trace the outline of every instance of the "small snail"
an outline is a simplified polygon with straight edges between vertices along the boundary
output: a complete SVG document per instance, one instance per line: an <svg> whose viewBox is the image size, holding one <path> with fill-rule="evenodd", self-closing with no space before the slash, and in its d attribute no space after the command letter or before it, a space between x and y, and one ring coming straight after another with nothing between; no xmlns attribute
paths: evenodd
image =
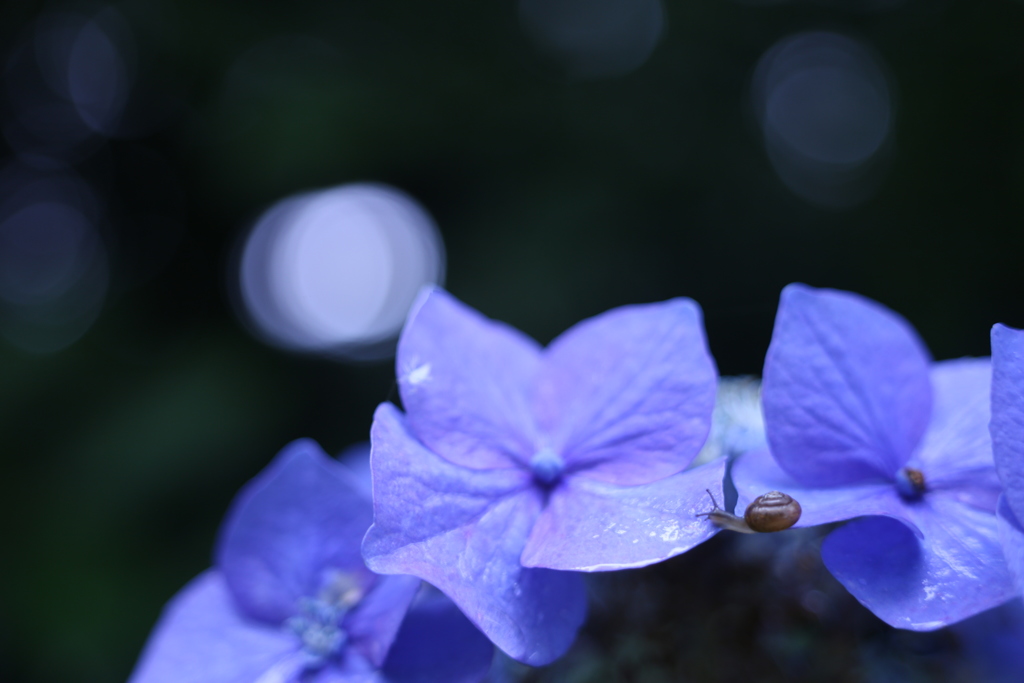
<svg viewBox="0 0 1024 683"><path fill-rule="evenodd" d="M799 520L802 511L799 503L787 494L777 491L771 491L755 498L747 507L743 519L720 508L711 491L707 490L714 507L712 511L697 514L697 516L705 516L718 527L744 533L763 533L780 531L790 528Z"/></svg>

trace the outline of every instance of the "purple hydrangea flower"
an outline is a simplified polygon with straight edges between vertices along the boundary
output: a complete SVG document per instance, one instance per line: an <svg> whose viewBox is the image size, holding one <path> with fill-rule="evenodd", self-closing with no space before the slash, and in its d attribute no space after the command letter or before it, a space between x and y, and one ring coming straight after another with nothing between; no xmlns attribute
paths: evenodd
<svg viewBox="0 0 1024 683"><path fill-rule="evenodd" d="M1024 593L1024 528L1019 520L1024 519L1024 331L1012 329L1002 325L995 325L991 334L992 358L992 416L990 428L996 468L1004 487L1004 495L1000 498L998 511L1000 536L1007 561L1015 576L1018 592Z"/></svg>
<svg viewBox="0 0 1024 683"><path fill-rule="evenodd" d="M688 550L717 532L711 523L693 515L708 508L706 489L722 493L723 460L679 474L699 451L707 435L715 397L716 369L706 347L699 307L688 299L614 309L574 326L545 349L516 330L487 319L440 290L426 290L414 306L398 345L397 374L405 415L388 402L378 408L371 434L375 516L362 548L369 567L381 573L405 573L423 577L444 591L498 646L515 659L537 665L552 661L566 651L585 615L585 591L579 571L611 570L647 565Z"/></svg>
<svg viewBox="0 0 1024 683"><path fill-rule="evenodd" d="M822 546L823 561L831 572L861 603L890 625L913 630L930 630L949 624L1004 602L1013 596L1012 579L1000 549L994 512L1000 491L988 430L989 414L990 360L966 359L934 363L909 323L889 309L852 293L790 285L783 292L764 369L763 400L769 448L747 454L735 463L732 473L742 507L763 491L775 489L791 494L804 508L799 527L858 518L830 534Z"/></svg>
<svg viewBox="0 0 1024 683"><path fill-rule="evenodd" d="M239 492L223 526L216 553L216 567L201 574L171 600L155 628L129 683L413 683L417 682L474 683L486 675L494 648L444 596L416 598L421 581L412 576L379 576L367 570L360 556L360 542L372 519L372 507L364 488L344 466L328 457L313 441L299 440L286 447L267 468Z"/></svg>

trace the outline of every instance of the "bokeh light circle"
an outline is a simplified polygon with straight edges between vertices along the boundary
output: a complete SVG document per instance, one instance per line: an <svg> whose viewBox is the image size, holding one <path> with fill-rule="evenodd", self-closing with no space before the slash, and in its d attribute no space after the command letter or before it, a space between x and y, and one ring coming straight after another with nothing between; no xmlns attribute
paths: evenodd
<svg viewBox="0 0 1024 683"><path fill-rule="evenodd" d="M20 209L0 224L0 299L14 305L29 306L47 303L64 295L81 279L96 251L95 237L92 227L80 212L64 204L53 202L40 202Z"/></svg>
<svg viewBox="0 0 1024 683"><path fill-rule="evenodd" d="M68 174L39 174L13 163L0 171L0 188L7 197L0 207L0 336L21 349L35 353L51 353L65 348L81 337L99 316L108 290L110 276L107 250L96 223L95 199L83 182Z"/></svg>
<svg viewBox="0 0 1024 683"><path fill-rule="evenodd" d="M769 156L778 175L792 191L811 203L836 207L850 206L866 199L877 185L877 166L873 163L883 152L893 127L893 97L884 66L871 49L854 39L833 32L817 31L798 34L781 40L764 54L755 71L752 87L752 98Z"/></svg>
<svg viewBox="0 0 1024 683"><path fill-rule="evenodd" d="M359 183L304 194L283 200L264 213L247 237L239 259L238 280L239 299L244 315L264 341L292 351L320 353L346 358L369 359L387 355L421 286L443 282L445 257L440 235L428 213L407 195L386 185Z"/></svg>
<svg viewBox="0 0 1024 683"><path fill-rule="evenodd" d="M71 11L43 12L15 43L6 64L4 81L9 115L3 126L3 137L21 160L40 168L56 169L67 163L80 161L92 155L106 138L121 136L124 116L134 84L135 56L131 31L116 9L106 8L92 15Z"/></svg>
<svg viewBox="0 0 1024 683"><path fill-rule="evenodd" d="M519 0L519 14L521 23L542 49L563 65L570 76L585 79L593 79L623 75L636 69L646 62L657 45L664 29L664 10L661 0Z"/></svg>

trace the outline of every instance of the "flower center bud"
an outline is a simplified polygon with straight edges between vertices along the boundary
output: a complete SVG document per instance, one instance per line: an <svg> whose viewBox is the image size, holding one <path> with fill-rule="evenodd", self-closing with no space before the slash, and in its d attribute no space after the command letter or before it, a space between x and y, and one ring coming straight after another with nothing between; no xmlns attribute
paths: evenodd
<svg viewBox="0 0 1024 683"><path fill-rule="evenodd" d="M349 610L359 603L369 588L365 577L335 570L328 574L316 598L303 598L299 604L299 614L287 620L286 627L298 636L306 660L305 667L316 668L323 665L326 660L340 653L348 641L348 635L341 626L342 621Z"/></svg>
<svg viewBox="0 0 1024 683"><path fill-rule="evenodd" d="M565 468L565 463L561 456L551 449L546 448L537 452L531 459L529 465L534 476L542 485L549 486L558 481L562 474Z"/></svg>
<svg viewBox="0 0 1024 683"><path fill-rule="evenodd" d="M342 614L360 602L369 587L365 579L361 581L359 577L353 574L339 571L332 571L328 576L318 596L318 600L340 609Z"/></svg>
<svg viewBox="0 0 1024 683"><path fill-rule="evenodd" d="M896 474L896 486L899 493L904 499L911 500L915 500L920 499L926 490L925 478L923 474L920 470L908 467L904 467Z"/></svg>
<svg viewBox="0 0 1024 683"><path fill-rule="evenodd" d="M318 664L339 653L349 637L340 626L340 621L347 610L337 605L331 604L320 599L304 598L300 603L300 614L287 620L286 627L297 635L302 643L303 649L311 658L311 664Z"/></svg>

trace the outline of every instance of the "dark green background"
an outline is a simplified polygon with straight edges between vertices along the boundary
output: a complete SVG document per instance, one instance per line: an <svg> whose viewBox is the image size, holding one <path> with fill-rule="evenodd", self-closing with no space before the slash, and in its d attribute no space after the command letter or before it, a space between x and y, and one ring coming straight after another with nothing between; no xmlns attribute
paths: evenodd
<svg viewBox="0 0 1024 683"><path fill-rule="evenodd" d="M129 249L114 252L114 285L98 323L70 349L43 357L0 346L0 533L0 681L124 681L164 601L207 564L220 517L235 491L290 440L309 435L332 453L366 438L373 408L394 391L390 364L350 366L280 353L253 339L233 316L225 273L237 238L263 208L292 192L357 180L388 182L414 195L436 218L448 248L448 288L467 303L546 342L579 319L621 304L690 295L704 307L710 344L723 374L759 373L780 288L792 281L855 290L901 311L917 327L937 358L987 354L989 327L997 321L1024 327L1024 3L1011 0L911 0L887 12L858 12L837 2L751 6L725 0L666 0L667 30L648 63L627 77L572 83L527 39L509 0L178 1L116 4L135 32L140 54L140 83L165 122L143 138L113 140L77 168L114 206L130 206L140 192L162 193L185 228L167 264L140 281ZM823 620L800 607L792 573L775 576L771 551L752 556L738 540L722 537L663 566L596 580L593 622L569 658L542 676L561 681L959 680L969 663L955 634L905 634L888 629L854 603L806 553L803 577L828 597L832 617ZM792 32L831 29L867 42L882 56L894 80L897 104L890 162L878 194L861 206L841 211L812 207L788 192L768 162L747 94L753 69L763 51ZM0 7L0 45L12 45L44 5L10 0ZM260 85L226 93L227 72L245 55ZM252 48L283 40L292 58L266 62ZM134 159L161 158L161 173L132 173ZM120 244L131 244L133 227L127 222L114 226Z"/></svg>

